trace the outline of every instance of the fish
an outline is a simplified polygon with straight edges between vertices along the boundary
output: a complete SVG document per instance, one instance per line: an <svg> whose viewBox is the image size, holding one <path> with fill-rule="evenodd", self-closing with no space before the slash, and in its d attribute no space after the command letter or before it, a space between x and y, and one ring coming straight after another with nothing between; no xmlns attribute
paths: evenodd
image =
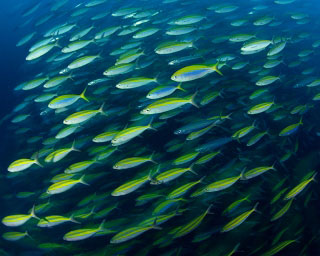
<svg viewBox="0 0 320 256"><path fill-rule="evenodd" d="M78 41L77 39L75 40L72 38L71 37L70 41L75 41L67 45L66 47L62 48L61 52L65 53L69 53L77 51L82 49L92 43L95 43L95 39L91 40L80 40Z"/></svg>
<svg viewBox="0 0 320 256"><path fill-rule="evenodd" d="M258 86L264 86L269 85L273 83L278 80L280 80L280 78L276 76L266 76L262 78L257 81L256 84Z"/></svg>
<svg viewBox="0 0 320 256"><path fill-rule="evenodd" d="M102 58L101 57L100 55L93 55L91 56L84 56L77 59L71 62L67 67L71 70L79 68L85 66L89 64L98 58Z"/></svg>
<svg viewBox="0 0 320 256"><path fill-rule="evenodd" d="M151 178L150 173L149 175L127 182L113 190L114 191L110 194L113 196L121 196L126 195L138 189L149 181L151 180Z"/></svg>
<svg viewBox="0 0 320 256"><path fill-rule="evenodd" d="M268 131L263 132L259 133L258 133L250 138L251 139L247 142L247 146L251 146L256 144L258 142L266 135L268 135Z"/></svg>
<svg viewBox="0 0 320 256"><path fill-rule="evenodd" d="M130 127L120 131L115 135L111 141L112 145L112 146L116 146L124 144L136 137L140 135L145 131L149 129L156 130L156 129L151 126L152 122L152 118L150 122L148 125L144 126L138 126Z"/></svg>
<svg viewBox="0 0 320 256"><path fill-rule="evenodd" d="M166 183L175 179L179 177L185 173L188 172L194 173L192 174L197 175L197 173L191 168L193 168L193 164L192 164L187 168L176 168L165 171L156 176L155 179L158 183Z"/></svg>
<svg viewBox="0 0 320 256"><path fill-rule="evenodd" d="M124 159L120 161L113 165L113 169L121 170L124 169L132 168L140 165L147 162L151 162L156 164L156 163L153 159L153 154L149 157L133 157Z"/></svg>
<svg viewBox="0 0 320 256"><path fill-rule="evenodd" d="M242 128L234 133L232 136L232 138L237 139L237 140L247 135L251 132L252 132L253 129L255 129L255 123L252 124L252 125L244 127L245 128Z"/></svg>
<svg viewBox="0 0 320 256"><path fill-rule="evenodd" d="M55 226L60 225L67 222L71 222L79 224L81 223L77 221L72 216L68 218L63 216L55 215L50 215L52 216L47 216L44 218L39 220L37 226L42 227L51 227Z"/></svg>
<svg viewBox="0 0 320 256"><path fill-rule="evenodd" d="M31 90L38 87L48 80L50 78L46 77L39 77L41 78L37 78L27 82L23 84L22 90Z"/></svg>
<svg viewBox="0 0 320 256"><path fill-rule="evenodd" d="M246 201L248 202L252 202L249 200L250 196L251 195L249 195L245 197L235 201L228 206L223 212L224 215L232 213L240 204Z"/></svg>
<svg viewBox="0 0 320 256"><path fill-rule="evenodd" d="M181 83L176 86L168 85L159 86L150 91L146 96L146 98L151 99L156 99L163 98L170 95L176 91L176 90L180 90L184 92L186 92L186 90L181 87Z"/></svg>
<svg viewBox="0 0 320 256"><path fill-rule="evenodd" d="M266 111L271 108L274 103L275 102L263 102L265 103L261 103L252 107L248 110L248 114L250 114L250 115L262 113Z"/></svg>
<svg viewBox="0 0 320 256"><path fill-rule="evenodd" d="M35 49L28 54L26 58L27 61L31 61L37 59L51 51L54 47L60 47L58 43L57 42L54 44L47 44L39 47Z"/></svg>
<svg viewBox="0 0 320 256"><path fill-rule="evenodd" d="M75 163L71 165L67 168L66 168L64 172L67 173L71 174L74 173L81 172L85 170L91 166L96 163L98 163L96 159L92 159L94 160L88 160Z"/></svg>
<svg viewBox="0 0 320 256"><path fill-rule="evenodd" d="M150 84L151 83L158 83L157 78L152 78L140 77L136 77L134 78L130 78L123 81L122 81L116 85L117 88L122 89L130 89L139 87Z"/></svg>
<svg viewBox="0 0 320 256"><path fill-rule="evenodd" d="M48 105L49 108L54 109L64 108L69 106L73 104L80 99L82 99L88 102L90 102L89 101L85 95L86 89L88 88L85 88L83 92L79 95L76 95L72 94L59 96L50 101L50 102Z"/></svg>
<svg viewBox="0 0 320 256"><path fill-rule="evenodd" d="M36 155L36 159L32 160L33 159L20 159L16 160L9 165L8 170L10 172L19 172L29 168L33 165L35 164L43 168L43 167L42 163L41 165L38 158Z"/></svg>
<svg viewBox="0 0 320 256"><path fill-rule="evenodd" d="M194 182L192 182L188 183L174 190L167 195L167 199L174 199L182 196L186 193L187 193L189 189L190 189L196 185L202 182L204 182L203 181L205 177L204 177L199 180Z"/></svg>
<svg viewBox="0 0 320 256"><path fill-rule="evenodd" d="M72 151L80 152L80 150L75 147L75 140L70 148L63 148L56 150L52 152L48 155L47 154L46 158L43 160L48 163L52 162L54 163L59 161L66 157L69 153L74 152Z"/></svg>
<svg viewBox="0 0 320 256"><path fill-rule="evenodd" d="M63 123L67 125L72 125L79 124L85 122L94 117L98 114L107 115L105 111L103 110L104 106L104 102L99 109L95 110L84 110L77 112L73 113L63 120ZM77 100L81 97L79 96L74 96L70 97L74 100L77 99Z"/></svg>
<svg viewBox="0 0 320 256"><path fill-rule="evenodd" d="M98 228L92 229L80 229L71 231L67 233L63 236L63 240L68 241L78 241L86 239L91 237L101 231L104 231L104 222L106 221L102 221L102 222Z"/></svg>
<svg viewBox="0 0 320 256"><path fill-rule="evenodd" d="M193 65L185 67L177 71L171 76L171 80L175 81L176 82L187 82L195 80L203 77L211 73L216 72L222 76L223 75L218 69L218 63L217 63L213 65Z"/></svg>
<svg viewBox="0 0 320 256"><path fill-rule="evenodd" d="M125 242L143 234L144 233L152 229L158 229L156 230L162 229L154 224L150 226L141 227L141 226L129 228L122 231L113 236L110 241L111 244L116 244L120 243ZM155 222L156 224L156 221Z"/></svg>
<svg viewBox="0 0 320 256"><path fill-rule="evenodd" d="M241 48L241 51L244 52L249 52L263 50L271 44L273 42L270 40L256 40L252 41L245 43L244 44Z"/></svg>
<svg viewBox="0 0 320 256"><path fill-rule="evenodd" d="M291 206L293 200L292 199L290 200L285 204L283 208L282 208L277 212L275 213L271 219L271 221L274 221L280 218L288 211Z"/></svg>
<svg viewBox="0 0 320 256"><path fill-rule="evenodd" d="M290 136L290 135L295 133L303 123L301 118L299 122L295 124L290 125L284 128L280 131L279 136Z"/></svg>
<svg viewBox="0 0 320 256"><path fill-rule="evenodd" d="M228 232L234 229L243 223L253 212L257 211L256 209L259 203L256 203L256 204L253 209L250 210L243 213L231 221L226 224L221 230L221 232Z"/></svg>
<svg viewBox="0 0 320 256"><path fill-rule="evenodd" d="M156 53L162 55L170 54L182 51L183 50L190 48L195 47L193 43L191 42L185 42L169 41L171 42L166 42L162 43L156 47L155 52Z"/></svg>
<svg viewBox="0 0 320 256"><path fill-rule="evenodd" d="M212 207L212 205L210 205L206 211L202 214L196 218L192 220L192 221L185 225L180 227L178 227L177 231L174 233L173 238L178 238L186 235L191 232L199 226L206 215L211 213L210 210Z"/></svg>
<svg viewBox="0 0 320 256"><path fill-rule="evenodd" d="M20 214L7 216L2 219L2 223L6 226L11 227L15 227L23 225L27 222L32 218L39 219L35 214L35 206L33 206L30 214Z"/></svg>
<svg viewBox="0 0 320 256"><path fill-rule="evenodd" d="M204 188L204 192L215 192L229 188L231 186L243 177L243 173L242 173L238 176L236 176L220 180L212 183L208 185Z"/></svg>
<svg viewBox="0 0 320 256"><path fill-rule="evenodd" d="M287 241L283 241L278 244L266 252L261 255L266 256L271 256L276 254L280 251L284 249L286 247L295 242L297 241L295 240L285 240ZM277 1L275 2L281 2L279 1L281 0Z"/></svg>
<svg viewBox="0 0 320 256"><path fill-rule="evenodd" d="M315 181L315 176L318 174L316 173L315 172L311 178L304 181L303 181L292 189L285 195L284 200L288 200L295 197L296 196L302 192L311 181Z"/></svg>
<svg viewBox="0 0 320 256"><path fill-rule="evenodd" d="M72 179L59 181L55 183L48 187L47 192L49 195L56 194L62 193L70 189L76 185L77 184L81 184L89 186L89 184L84 181L85 175L84 175L79 179Z"/></svg>
<svg viewBox="0 0 320 256"><path fill-rule="evenodd" d="M187 140L193 140L198 138L202 136L208 132L214 127L217 125L215 122L214 123L198 131L193 132L188 135L186 139Z"/></svg>
<svg viewBox="0 0 320 256"><path fill-rule="evenodd" d="M195 103L194 98L196 97L197 93L197 92L192 95L182 98L166 98L159 100L156 101L152 103L142 110L140 112L141 114L146 115L150 115L162 113L173 110L187 104L190 104L198 108L200 107Z"/></svg>
<svg viewBox="0 0 320 256"><path fill-rule="evenodd" d="M266 166L258 167L255 168L244 172L242 177L241 178L245 180L253 178L258 176L270 170L275 170L274 165L270 166Z"/></svg>
<svg viewBox="0 0 320 256"><path fill-rule="evenodd" d="M8 241L18 241L24 238L25 237L30 237L30 236L27 231L26 232L22 233L24 232L7 232L2 235L3 239L7 240Z"/></svg>

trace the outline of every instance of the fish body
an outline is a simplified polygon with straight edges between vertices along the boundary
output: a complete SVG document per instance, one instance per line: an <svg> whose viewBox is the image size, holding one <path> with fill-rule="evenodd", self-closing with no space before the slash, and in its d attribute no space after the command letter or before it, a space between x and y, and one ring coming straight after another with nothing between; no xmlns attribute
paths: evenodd
<svg viewBox="0 0 320 256"><path fill-rule="evenodd" d="M150 115L162 113L170 111L178 108L183 106L187 104L191 104L197 107L198 109L198 105L194 102L194 99L196 95L196 92L194 95L188 96L184 98L166 98L158 100L153 103L152 103L142 110L140 113L146 115Z"/></svg>
<svg viewBox="0 0 320 256"><path fill-rule="evenodd" d="M256 210L258 203L257 203L254 208L250 210L243 213L228 223L222 228L221 232L227 232L232 230L240 225Z"/></svg>
<svg viewBox="0 0 320 256"><path fill-rule="evenodd" d="M48 188L47 193L52 195L55 194L63 193L63 192L67 191L73 187L77 184L79 184L90 185L84 181L84 176L83 176L79 179L72 179L59 181L53 184Z"/></svg>
<svg viewBox="0 0 320 256"><path fill-rule="evenodd" d="M2 223L6 226L11 227L15 227L20 226L24 224L30 220L32 218L40 219L35 215L35 208L33 205L33 207L30 214L20 214L7 216L2 219Z"/></svg>
<svg viewBox="0 0 320 256"><path fill-rule="evenodd" d="M195 80L203 77L211 73L216 72L222 75L222 74L218 69L218 64L213 64L215 65L194 65L185 67L175 72L171 77L172 80L178 82L186 82Z"/></svg>

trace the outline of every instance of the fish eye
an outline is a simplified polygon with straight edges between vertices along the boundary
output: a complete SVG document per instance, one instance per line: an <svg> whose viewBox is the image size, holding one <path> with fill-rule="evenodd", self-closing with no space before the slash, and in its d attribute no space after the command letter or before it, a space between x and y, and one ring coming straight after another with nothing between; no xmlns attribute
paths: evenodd
<svg viewBox="0 0 320 256"><path fill-rule="evenodd" d="M148 108L147 107L146 112L150 112L150 109Z"/></svg>

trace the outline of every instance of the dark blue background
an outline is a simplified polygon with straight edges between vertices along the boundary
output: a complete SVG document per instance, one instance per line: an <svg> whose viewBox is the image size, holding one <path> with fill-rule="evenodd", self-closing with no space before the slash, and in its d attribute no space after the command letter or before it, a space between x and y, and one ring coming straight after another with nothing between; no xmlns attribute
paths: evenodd
<svg viewBox="0 0 320 256"><path fill-rule="evenodd" d="M1 88L0 111L0 120L7 114L10 113L17 102L13 94L13 89L18 83L22 81L19 72L21 66L24 62L25 49L19 48L15 46L21 37L23 31L19 31L17 27L19 25L20 13L15 13L13 3L18 4L20 1L1 0L0 17L0 32L1 36L0 45L0 51L1 61L0 66ZM7 153L10 152L10 140L12 140L12 134L8 133L7 127L10 123L6 122L0 126L0 166L2 174L7 162Z"/></svg>
<svg viewBox="0 0 320 256"><path fill-rule="evenodd" d="M13 88L22 80L19 76L19 70L24 61L25 50L24 47L17 48L15 45L23 36L22 31L18 29L20 13L16 13L13 8L13 3L19 1L1 0L0 17L0 31L1 35L0 46L1 64L0 62L1 88L1 99L0 103L1 111L1 117L6 114L12 109L14 105Z"/></svg>

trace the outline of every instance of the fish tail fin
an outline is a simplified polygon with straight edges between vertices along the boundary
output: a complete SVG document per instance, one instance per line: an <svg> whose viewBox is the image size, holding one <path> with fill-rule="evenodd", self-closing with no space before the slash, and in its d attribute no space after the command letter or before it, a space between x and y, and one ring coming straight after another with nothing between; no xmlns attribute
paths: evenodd
<svg viewBox="0 0 320 256"><path fill-rule="evenodd" d="M317 180L315 178L317 174L317 172L312 176L311 180L317 182Z"/></svg>
<svg viewBox="0 0 320 256"><path fill-rule="evenodd" d="M104 163L101 161L100 162L99 156L96 156L91 160L95 162L93 163L102 164Z"/></svg>
<svg viewBox="0 0 320 256"><path fill-rule="evenodd" d="M299 121L299 125L303 125L303 117L301 117Z"/></svg>
<svg viewBox="0 0 320 256"><path fill-rule="evenodd" d="M157 167L155 174L156 174L160 171L161 167L161 165L160 163ZM152 170L150 170L149 176L151 176Z"/></svg>
<svg viewBox="0 0 320 256"><path fill-rule="evenodd" d="M219 96L224 99L225 95L224 97L224 89L222 88L219 92Z"/></svg>
<svg viewBox="0 0 320 256"><path fill-rule="evenodd" d="M75 139L72 144L71 150L73 151L82 152L80 150L75 147L76 141Z"/></svg>
<svg viewBox="0 0 320 256"><path fill-rule="evenodd" d="M26 232L25 230L25 236L29 237L31 240L35 241L35 239L31 236L30 235L27 230Z"/></svg>
<svg viewBox="0 0 320 256"><path fill-rule="evenodd" d="M246 178L244 174L246 170L246 167L244 167L240 174L240 179L242 180L246 180Z"/></svg>
<svg viewBox="0 0 320 256"><path fill-rule="evenodd" d="M199 174L193 170L193 168L195 164L196 163L192 163L190 167L188 168L188 172L189 171L194 174L197 175Z"/></svg>
<svg viewBox="0 0 320 256"><path fill-rule="evenodd" d="M199 184L200 183L204 184L203 180L207 177L205 176L204 176L199 180Z"/></svg>
<svg viewBox="0 0 320 256"><path fill-rule="evenodd" d="M93 206L90 212L91 216L92 214L96 214L96 210L95 212L96 206ZM96 196L96 193L95 194Z"/></svg>
<svg viewBox="0 0 320 256"><path fill-rule="evenodd" d="M157 225L157 218L155 218L155 219L151 227L152 227L152 229L162 230L162 228Z"/></svg>
<svg viewBox="0 0 320 256"><path fill-rule="evenodd" d="M182 83L178 83L180 84L176 87L179 91L180 90L184 92L185 92L187 91L183 88L182 87Z"/></svg>
<svg viewBox="0 0 320 256"><path fill-rule="evenodd" d="M85 96L86 90L87 92L87 86L80 95L81 98L88 102L89 102L88 98Z"/></svg>
<svg viewBox="0 0 320 256"><path fill-rule="evenodd" d="M148 128L153 130L156 131L157 131L157 129L153 127L152 128L152 123L154 118L152 117L148 125Z"/></svg>
<svg viewBox="0 0 320 256"><path fill-rule="evenodd" d="M101 59L99 58L103 58L102 55L103 50L102 52L102 50L98 53L97 58Z"/></svg>
<svg viewBox="0 0 320 256"><path fill-rule="evenodd" d="M34 204L31 210L31 215L32 217L37 219L40 220L40 218L36 216L35 211L35 206Z"/></svg>
<svg viewBox="0 0 320 256"><path fill-rule="evenodd" d="M26 230L24 234L27 236L31 238L27 230Z"/></svg>
<svg viewBox="0 0 320 256"><path fill-rule="evenodd" d="M104 219L99 226L98 230L101 231L105 230L104 226L105 222L105 219Z"/></svg>
<svg viewBox="0 0 320 256"><path fill-rule="evenodd" d="M211 210L213 206L213 204L210 204L206 211L206 214L214 214Z"/></svg>
<svg viewBox="0 0 320 256"><path fill-rule="evenodd" d="M56 40L55 44L54 45L60 48L64 48L60 45L59 40L60 39Z"/></svg>
<svg viewBox="0 0 320 256"><path fill-rule="evenodd" d="M191 47L197 50L199 50L199 48L196 43L195 41L193 42L191 42Z"/></svg>
<svg viewBox="0 0 320 256"><path fill-rule="evenodd" d="M148 180L152 181L153 180L152 175L152 170L150 170L148 176Z"/></svg>
<svg viewBox="0 0 320 256"><path fill-rule="evenodd" d="M73 77L73 73L71 72L68 77L70 79L73 81L74 81Z"/></svg>
<svg viewBox="0 0 320 256"><path fill-rule="evenodd" d="M85 185L90 186L90 184L88 184L88 183L84 181L85 175L82 175L80 179L79 180L80 183Z"/></svg>
<svg viewBox="0 0 320 256"><path fill-rule="evenodd" d="M101 106L98 110L98 112L102 114L103 115L107 116L108 114L104 111L103 107L104 109L105 103L104 101Z"/></svg>
<svg viewBox="0 0 320 256"><path fill-rule="evenodd" d="M229 120L232 120L231 115L234 113L232 112L225 117L225 118Z"/></svg>
<svg viewBox="0 0 320 256"><path fill-rule="evenodd" d="M223 73L218 69L219 63L219 62L213 65L210 65L210 68L216 72L220 75L223 76Z"/></svg>
<svg viewBox="0 0 320 256"><path fill-rule="evenodd" d="M35 160L35 164L37 164L39 166L43 168L44 167L39 161L39 152L37 152L35 158L34 162Z"/></svg>
<svg viewBox="0 0 320 256"><path fill-rule="evenodd" d="M161 73L159 72L154 79L154 82L158 84L160 84L159 78Z"/></svg>
<svg viewBox="0 0 320 256"><path fill-rule="evenodd" d="M148 175L148 179L150 182L150 184L155 184L153 185L157 184L161 184L160 183L157 179L152 177L155 173L156 174L160 171L161 166L159 163L156 170L157 171L153 174L153 169L150 170Z"/></svg>
<svg viewBox="0 0 320 256"><path fill-rule="evenodd" d="M153 151L150 157L151 158L149 158L152 163L159 164L155 161L154 160L155 151Z"/></svg>
<svg viewBox="0 0 320 256"><path fill-rule="evenodd" d="M254 206L253 211L256 212L260 213L257 209L257 208L259 204L259 202L257 202Z"/></svg>
<svg viewBox="0 0 320 256"><path fill-rule="evenodd" d="M139 57L135 62L136 69L141 69L141 67L139 63Z"/></svg>
<svg viewBox="0 0 320 256"><path fill-rule="evenodd" d="M198 91L196 91L193 95L188 97L187 99L189 100L190 104L191 104L197 108L199 108L199 107L196 103L194 99L195 99L195 98L198 93Z"/></svg>
<svg viewBox="0 0 320 256"><path fill-rule="evenodd" d="M217 154L221 154L223 157L224 155L221 150L216 151L219 153Z"/></svg>
<svg viewBox="0 0 320 256"><path fill-rule="evenodd" d="M75 221L74 215L73 213L70 217L70 221L77 224L81 224L81 222L80 222L76 220Z"/></svg>

